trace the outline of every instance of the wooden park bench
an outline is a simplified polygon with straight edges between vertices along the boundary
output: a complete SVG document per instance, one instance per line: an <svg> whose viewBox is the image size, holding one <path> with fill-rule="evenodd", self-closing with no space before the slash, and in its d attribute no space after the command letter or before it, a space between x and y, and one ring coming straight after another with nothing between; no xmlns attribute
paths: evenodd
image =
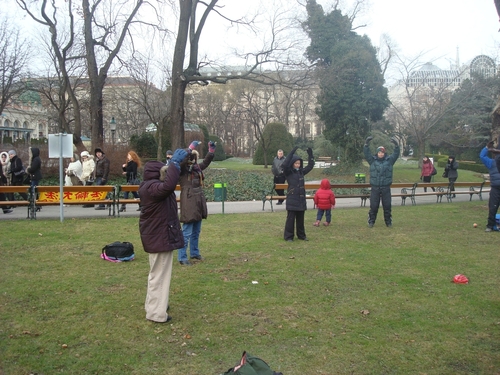
<svg viewBox="0 0 500 375"><path fill-rule="evenodd" d="M336 199L349 198L361 198L361 206L365 206L367 200L370 196L370 184L364 183L354 183L350 184L331 184L331 188L335 193ZM288 184L273 184L271 190L263 191L263 198L262 196L263 206L262 210L264 211L266 202L269 202L271 207L271 211L273 211L273 201L278 200L286 200L286 195L282 196L276 195L275 190L287 190ZM305 185L306 194L305 199L313 199L315 191L320 188L320 183L316 183L306 182ZM348 190L348 192L344 192L343 190Z"/></svg>
<svg viewBox="0 0 500 375"><path fill-rule="evenodd" d="M332 157L322 157L320 156L315 159L316 162L318 162L320 169L321 167L323 168L332 167L330 166L334 165L334 161Z"/></svg>

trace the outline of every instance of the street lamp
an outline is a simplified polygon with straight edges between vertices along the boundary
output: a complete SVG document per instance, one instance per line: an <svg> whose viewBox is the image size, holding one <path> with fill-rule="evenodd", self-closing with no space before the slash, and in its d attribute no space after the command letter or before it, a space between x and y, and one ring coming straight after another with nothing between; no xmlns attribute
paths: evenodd
<svg viewBox="0 0 500 375"><path fill-rule="evenodd" d="M116 121L114 117L112 117L112 119L110 121L110 127L112 138L112 143L114 147L115 139L116 126Z"/></svg>

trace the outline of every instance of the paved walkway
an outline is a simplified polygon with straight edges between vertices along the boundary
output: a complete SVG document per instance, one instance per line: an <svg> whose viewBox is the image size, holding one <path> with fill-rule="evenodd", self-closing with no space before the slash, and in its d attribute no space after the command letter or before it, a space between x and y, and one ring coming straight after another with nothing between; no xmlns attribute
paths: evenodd
<svg viewBox="0 0 500 375"><path fill-rule="evenodd" d="M209 214L227 214L242 213L261 212L271 213L271 207L269 202L266 202L264 211L262 211L262 199L253 201L223 202L208 202L208 210ZM108 216L108 210L99 211L92 208L84 208L79 205L63 206L63 219L82 218L113 218L113 216ZM60 206L43 206L42 210L37 213L37 220L50 219L61 219L61 213ZM11 214L0 214L0 220L27 219L27 207L16 207ZM343 198L337 200L336 209L355 208L359 209L361 201L359 198ZM120 213L120 217L139 217L138 205L134 204L128 204L126 212ZM426 196L424 197L416 197L417 205L428 204L436 204L436 196ZM469 201L469 194L459 194L452 202L464 202ZM281 205L277 205L275 200L273 207L275 212L286 211L285 204ZM395 196L392 201L393 206L397 206L401 205L401 198ZM486 204L489 197L487 193L484 193L483 200ZM405 204L411 208L411 200L407 197ZM312 200L308 200L308 208L313 209L313 204ZM449 204L444 196L441 204ZM400 192L395 189L392 193L396 194ZM362 209L367 211L369 207L362 207ZM478 200L477 194L472 200Z"/></svg>

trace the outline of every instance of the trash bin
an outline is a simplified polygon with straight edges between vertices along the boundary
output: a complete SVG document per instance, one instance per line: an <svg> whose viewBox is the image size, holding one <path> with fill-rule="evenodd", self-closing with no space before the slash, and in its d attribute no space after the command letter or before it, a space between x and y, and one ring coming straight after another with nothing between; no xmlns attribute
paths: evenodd
<svg viewBox="0 0 500 375"><path fill-rule="evenodd" d="M355 173L355 183L365 183L366 181L366 175L363 173Z"/></svg>
<svg viewBox="0 0 500 375"><path fill-rule="evenodd" d="M214 200L218 202L225 201L227 197L227 184L225 183L218 183L214 184Z"/></svg>

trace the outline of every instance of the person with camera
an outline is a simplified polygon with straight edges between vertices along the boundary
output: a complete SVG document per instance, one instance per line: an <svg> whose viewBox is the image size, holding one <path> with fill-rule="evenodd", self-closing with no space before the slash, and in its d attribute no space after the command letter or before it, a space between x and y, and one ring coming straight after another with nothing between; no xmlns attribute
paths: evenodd
<svg viewBox="0 0 500 375"><path fill-rule="evenodd" d="M195 259L201 261L205 258L200 255L199 240L202 224L202 220L207 218L208 214L208 210L205 196L203 191L204 177L203 171L210 165L215 155L216 146L213 141L208 141L208 152L201 163L198 163L199 153L194 149L202 142L198 141L192 141L189 147L191 151L187 163L181 166L181 171L179 181L181 187L180 202L180 218L184 239L184 246L178 250L178 260L180 265L187 266L192 265L187 256L187 249L188 245L190 249L190 259Z"/></svg>
<svg viewBox="0 0 500 375"><path fill-rule="evenodd" d="M174 153L168 167L162 161L148 161L144 167L144 181L140 184L139 193L141 200L141 210L139 220L139 229L141 240L144 250L149 256L149 271L145 303L146 319L158 323L165 323L171 321L172 317L167 313L174 255L173 251L184 246L184 238L179 219L175 194L175 189L179 179L181 168L186 162L190 152L183 149L177 149Z"/></svg>
<svg viewBox="0 0 500 375"><path fill-rule="evenodd" d="M383 208L386 227L392 227L391 185L393 181L393 166L398 158L400 153L400 148L397 139L392 136L391 141L394 145L394 151L391 155L387 155L385 147L381 146L377 148L375 156L371 154L369 144L374 138L370 136L366 138L363 150L365 158L370 166L370 183L371 187L370 202L370 208L368 216L368 225L371 229L375 224L381 200Z"/></svg>

